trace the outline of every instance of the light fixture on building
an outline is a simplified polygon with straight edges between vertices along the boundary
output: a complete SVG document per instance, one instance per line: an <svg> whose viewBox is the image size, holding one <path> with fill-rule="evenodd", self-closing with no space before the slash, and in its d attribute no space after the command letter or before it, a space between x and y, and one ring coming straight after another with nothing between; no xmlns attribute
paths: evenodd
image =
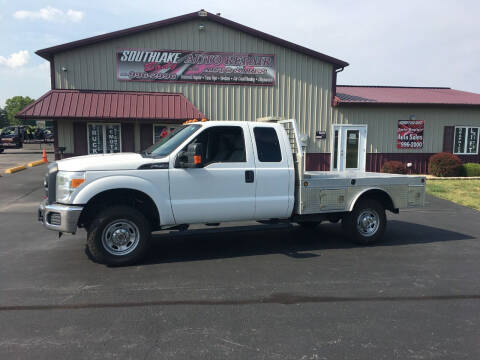
<svg viewBox="0 0 480 360"><path fill-rule="evenodd" d="M199 30L202 31L205 29L205 25L204 24L200 24L199 26Z"/></svg>
<svg viewBox="0 0 480 360"><path fill-rule="evenodd" d="M202 17L206 17L207 16L207 12L203 9L202 9L198 12L198 16Z"/></svg>
<svg viewBox="0 0 480 360"><path fill-rule="evenodd" d="M61 70L64 72L67 72L67 68L64 66L62 68L61 66Z"/></svg>
<svg viewBox="0 0 480 360"><path fill-rule="evenodd" d="M410 120L416 120L416 118L415 114L411 114L409 117Z"/></svg>

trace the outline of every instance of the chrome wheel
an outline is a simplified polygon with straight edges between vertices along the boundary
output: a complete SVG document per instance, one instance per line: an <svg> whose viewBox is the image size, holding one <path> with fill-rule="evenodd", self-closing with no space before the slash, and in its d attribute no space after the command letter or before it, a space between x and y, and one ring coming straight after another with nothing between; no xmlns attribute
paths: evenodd
<svg viewBox="0 0 480 360"><path fill-rule="evenodd" d="M357 229L359 233L363 236L368 237L372 236L378 231L380 224L380 219L379 215L375 210L371 209L364 209L359 213L357 220Z"/></svg>
<svg viewBox="0 0 480 360"><path fill-rule="evenodd" d="M102 244L106 251L113 255L119 256L131 253L138 245L140 238L140 233L138 227L131 221L124 219L120 219L112 222L106 226L102 234Z"/></svg>

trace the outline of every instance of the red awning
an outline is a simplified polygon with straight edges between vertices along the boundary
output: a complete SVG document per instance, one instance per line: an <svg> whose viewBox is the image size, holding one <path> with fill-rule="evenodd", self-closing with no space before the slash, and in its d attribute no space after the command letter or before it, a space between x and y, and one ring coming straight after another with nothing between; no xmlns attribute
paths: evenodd
<svg viewBox="0 0 480 360"><path fill-rule="evenodd" d="M199 119L205 117L192 103L181 94L175 93L122 92L118 91L95 91L73 90L51 90L15 115L19 118L28 119L93 119L97 120L141 119L181 121L195 118Z"/></svg>

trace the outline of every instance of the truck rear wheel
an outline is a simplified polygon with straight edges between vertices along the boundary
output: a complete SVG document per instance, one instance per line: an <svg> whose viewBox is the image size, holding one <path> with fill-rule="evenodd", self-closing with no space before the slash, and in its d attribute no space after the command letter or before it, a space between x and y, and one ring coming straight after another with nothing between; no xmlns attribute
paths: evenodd
<svg viewBox="0 0 480 360"><path fill-rule="evenodd" d="M342 227L348 238L354 242L361 245L369 245L378 242L382 237L386 228L386 219L385 208L376 200L367 199L361 201L355 205L354 210L345 216L342 221Z"/></svg>
<svg viewBox="0 0 480 360"><path fill-rule="evenodd" d="M91 255L97 262L109 265L129 265L137 262L141 260L145 254L149 246L151 237L151 230L150 225L144 215L134 208L126 206L116 206L103 210L92 222L88 230L87 245Z"/></svg>

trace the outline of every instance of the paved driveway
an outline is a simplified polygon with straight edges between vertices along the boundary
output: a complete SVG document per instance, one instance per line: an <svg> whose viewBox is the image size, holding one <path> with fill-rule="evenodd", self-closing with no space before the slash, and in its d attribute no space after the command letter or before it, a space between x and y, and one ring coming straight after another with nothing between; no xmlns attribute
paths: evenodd
<svg viewBox="0 0 480 360"><path fill-rule="evenodd" d="M54 157L53 150L51 144L24 144L24 147L20 149L6 148L3 153L0 153L0 175L5 176L4 171L8 168L20 165L25 165L30 162L42 159L42 149L45 147L47 151L47 158L52 161ZM1 186L0 189L1 192Z"/></svg>
<svg viewBox="0 0 480 360"><path fill-rule="evenodd" d="M85 233L58 238L35 222L36 205L42 196L41 179L44 169L35 169L0 179L0 359L50 359L54 358L83 359L127 358L135 359L480 359L480 213L445 201L427 197L427 208L391 216L385 242L375 247L356 247L342 239L338 225L324 223L315 233L292 226L253 226L249 224L237 224L221 231L201 228L187 234L158 233L149 258L143 265L120 268L111 268L91 262L85 253Z"/></svg>

